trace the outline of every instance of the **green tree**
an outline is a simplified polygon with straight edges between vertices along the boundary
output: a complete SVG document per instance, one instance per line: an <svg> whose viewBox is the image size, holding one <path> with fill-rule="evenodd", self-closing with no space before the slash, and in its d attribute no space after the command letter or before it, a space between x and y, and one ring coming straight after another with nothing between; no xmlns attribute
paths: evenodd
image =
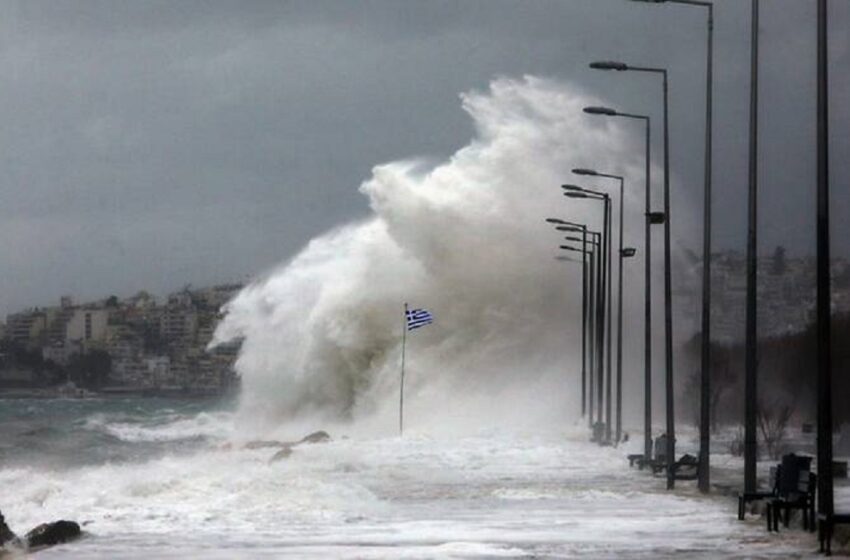
<svg viewBox="0 0 850 560"><path fill-rule="evenodd" d="M67 369L70 379L78 386L91 389L98 389L105 385L108 381L111 370L111 358L107 352L100 350L95 350L87 353L74 355L69 362Z"/></svg>

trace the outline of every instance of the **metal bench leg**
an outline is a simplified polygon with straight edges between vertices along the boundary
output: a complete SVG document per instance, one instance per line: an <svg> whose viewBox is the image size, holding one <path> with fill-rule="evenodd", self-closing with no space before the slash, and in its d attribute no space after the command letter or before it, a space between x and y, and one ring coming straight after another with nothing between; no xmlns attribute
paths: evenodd
<svg viewBox="0 0 850 560"><path fill-rule="evenodd" d="M826 556L831 556L831 550L832 528L832 524L827 522L826 533Z"/></svg>

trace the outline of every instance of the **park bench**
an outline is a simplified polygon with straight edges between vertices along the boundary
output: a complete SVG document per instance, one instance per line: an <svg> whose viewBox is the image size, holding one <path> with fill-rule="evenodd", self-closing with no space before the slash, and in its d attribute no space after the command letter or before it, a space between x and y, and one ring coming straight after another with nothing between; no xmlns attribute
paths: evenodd
<svg viewBox="0 0 850 560"><path fill-rule="evenodd" d="M656 467L653 465L660 465L659 470L663 469L666 464L666 441L665 436L659 436L654 443L654 456L647 458L644 453L636 454L630 454L626 456L629 461L629 466L632 467L636 464L641 471L645 467L651 467L655 473Z"/></svg>
<svg viewBox="0 0 850 560"><path fill-rule="evenodd" d="M804 529L812 531L815 529L815 500L817 484L817 476L811 472L811 457L799 456L792 453L784 456L778 471L779 475L776 495L769 500L767 506L767 526L768 530L778 531L778 524L783 511L785 515L783 521L785 527L789 527L790 515L791 511L797 509L801 510Z"/></svg>
<svg viewBox="0 0 850 560"><path fill-rule="evenodd" d="M818 532L820 548L820 552L824 553L829 557L831 554L831 541L833 536L834 526L840 524L850 524L850 513L834 513L830 515L824 514L818 514Z"/></svg>
<svg viewBox="0 0 850 560"><path fill-rule="evenodd" d="M679 460L675 461L671 464L668 463L666 451L667 441L666 435L662 435L657 438L654 444L655 450L655 458L648 464L655 475L667 471L668 467L672 470L674 480L697 480L699 472L698 473L699 462L697 458L688 454L683 455Z"/></svg>
<svg viewBox="0 0 850 560"><path fill-rule="evenodd" d="M634 466L636 462L640 469L644 466L640 463L642 463L644 459L644 454L628 454L627 457L629 464L630 468Z"/></svg>
<svg viewBox="0 0 850 560"><path fill-rule="evenodd" d="M781 465L779 465L772 470L772 475L770 489L766 490L759 490L752 492L740 492L738 495L738 520L744 520L745 516L746 505L751 502L769 499L775 497L778 493L778 485L781 474Z"/></svg>
<svg viewBox="0 0 850 560"><path fill-rule="evenodd" d="M667 458L667 436L663 434L654 440L654 456L652 460L644 464L652 469L653 474L657 474L667 468L668 461Z"/></svg>
<svg viewBox="0 0 850 560"><path fill-rule="evenodd" d="M647 460L644 454L631 454L627 456L631 468L636 464L641 469L647 467L652 468L653 474L657 474L667 469L668 465L666 450L667 440L665 435L657 437L654 443L654 456L651 460ZM673 475L676 480L694 480L698 478L698 459L691 455L685 454L677 461L672 464Z"/></svg>
<svg viewBox="0 0 850 560"><path fill-rule="evenodd" d="M673 478L677 480L696 480L699 475L699 463L698 458L692 455L684 454L680 459L673 463L671 467L673 471Z"/></svg>

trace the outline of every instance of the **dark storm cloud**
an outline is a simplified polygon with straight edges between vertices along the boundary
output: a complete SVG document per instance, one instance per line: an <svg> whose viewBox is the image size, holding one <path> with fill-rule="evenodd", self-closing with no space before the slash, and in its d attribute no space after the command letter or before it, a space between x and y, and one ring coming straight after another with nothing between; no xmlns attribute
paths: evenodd
<svg viewBox="0 0 850 560"><path fill-rule="evenodd" d="M460 91L485 88L494 75L541 74L576 83L624 109L649 113L660 123L658 83L649 76L596 74L585 66L592 59L611 58L670 67L677 200L698 199L701 187L704 14L700 10L599 0L519 1L183 2L8 2L0 5L0 196L0 265L4 271L0 309L7 312L25 305L49 303L65 292L87 297L145 289L163 292L189 282L200 284L240 278L273 265L329 226L365 215L368 207L356 188L376 163L412 155L446 156L473 134L456 97ZM797 253L808 251L812 239L814 2L774 0L763 7L763 246L784 243ZM739 245L743 231L746 164L749 2L717 0L716 177L719 246ZM847 154L848 71L847 4L832 2L834 154ZM834 157L836 185L847 183L847 158ZM847 197L836 196L837 214L847 215ZM700 226L684 215L682 227Z"/></svg>

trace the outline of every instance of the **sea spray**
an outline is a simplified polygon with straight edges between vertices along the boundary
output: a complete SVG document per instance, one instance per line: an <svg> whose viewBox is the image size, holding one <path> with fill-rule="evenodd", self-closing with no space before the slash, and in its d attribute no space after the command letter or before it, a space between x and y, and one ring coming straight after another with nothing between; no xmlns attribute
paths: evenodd
<svg viewBox="0 0 850 560"><path fill-rule="evenodd" d="M569 86L549 79L494 79L488 91L462 94L463 107L474 123L475 136L445 162L429 166L417 159L378 165L359 190L369 198L373 216L361 222L343 226L313 240L293 259L243 290L227 307L213 344L240 338L244 341L236 367L243 380L242 419L259 429L307 418L312 422L348 421L388 434L393 428L398 396L399 354L404 302L426 307L435 314L435 324L416 332L408 342L408 425L413 429L562 426L579 415L581 266L554 260L563 237L543 222L546 217L555 216L600 227L601 204L564 198L559 185L573 181L570 168L587 165L641 179L644 153L621 124L584 115L581 108L601 102ZM643 188L627 191L627 208L642 208ZM636 212L628 229L641 230ZM640 260L632 259L636 277Z"/></svg>

